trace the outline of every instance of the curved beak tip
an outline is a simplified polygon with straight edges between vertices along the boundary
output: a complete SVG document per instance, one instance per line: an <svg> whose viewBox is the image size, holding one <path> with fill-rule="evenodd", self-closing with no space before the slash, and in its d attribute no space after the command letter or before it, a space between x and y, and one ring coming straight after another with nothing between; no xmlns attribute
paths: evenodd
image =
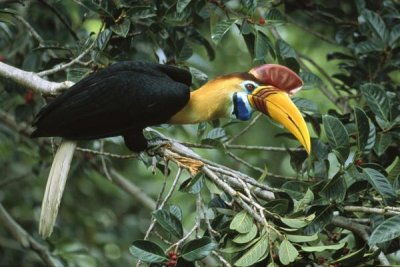
<svg viewBox="0 0 400 267"><path fill-rule="evenodd" d="M250 104L257 110L267 115L282 125L290 131L303 146L307 153L311 154L311 141L309 132L305 120L298 109L290 98L287 92L271 87L261 87L260 89L256 89L249 97Z"/></svg>

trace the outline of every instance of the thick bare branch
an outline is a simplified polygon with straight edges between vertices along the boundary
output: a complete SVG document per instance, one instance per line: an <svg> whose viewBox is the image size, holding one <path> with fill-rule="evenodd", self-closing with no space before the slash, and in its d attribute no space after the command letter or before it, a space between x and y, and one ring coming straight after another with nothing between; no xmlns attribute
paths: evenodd
<svg viewBox="0 0 400 267"><path fill-rule="evenodd" d="M63 83L50 82L41 78L36 74L32 72L27 72L4 63L0 62L0 76L6 79L14 82L25 88L30 89L43 94L49 95L53 95L57 94L62 90L69 88L73 83L68 81L62 82Z"/></svg>

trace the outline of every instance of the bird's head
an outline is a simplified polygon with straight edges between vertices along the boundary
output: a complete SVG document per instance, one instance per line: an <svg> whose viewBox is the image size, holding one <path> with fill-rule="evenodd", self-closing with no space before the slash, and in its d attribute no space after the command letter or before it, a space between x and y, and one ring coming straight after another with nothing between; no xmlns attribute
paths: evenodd
<svg viewBox="0 0 400 267"><path fill-rule="evenodd" d="M284 126L293 134L304 147L308 154L311 148L309 131L303 118L299 110L289 97L301 89L303 85L302 79L294 72L285 66L274 64L267 64L256 67L245 73L237 73L221 76L211 80L200 88L192 92L190 100L188 104L175 119L176 123L192 123L224 117L229 117L247 121L255 110L263 113ZM186 122L178 121L184 117Z"/></svg>

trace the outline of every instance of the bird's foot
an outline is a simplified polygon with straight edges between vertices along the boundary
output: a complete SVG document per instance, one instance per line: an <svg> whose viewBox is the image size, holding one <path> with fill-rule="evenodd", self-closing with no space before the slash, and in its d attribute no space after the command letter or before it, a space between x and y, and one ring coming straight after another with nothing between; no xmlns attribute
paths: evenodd
<svg viewBox="0 0 400 267"><path fill-rule="evenodd" d="M148 140L148 144L146 149L145 152L150 156L155 156L160 154L160 148L166 146L171 145L171 143L169 140L161 138L153 138L155 139Z"/></svg>

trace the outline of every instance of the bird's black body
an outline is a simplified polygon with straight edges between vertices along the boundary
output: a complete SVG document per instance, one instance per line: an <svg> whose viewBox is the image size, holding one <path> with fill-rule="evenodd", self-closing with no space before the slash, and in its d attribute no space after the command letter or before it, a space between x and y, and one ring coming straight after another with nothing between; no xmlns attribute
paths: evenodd
<svg viewBox="0 0 400 267"><path fill-rule="evenodd" d="M190 94L191 75L188 71L170 66L148 63L127 62L115 63L109 67L94 73L81 80L42 109L37 116L34 125L36 129L31 136L36 137L58 136L74 140L94 139L122 135L128 148L134 151L140 151L146 148L147 142L142 133L143 128L167 122L170 117L182 109L189 100Z"/></svg>

